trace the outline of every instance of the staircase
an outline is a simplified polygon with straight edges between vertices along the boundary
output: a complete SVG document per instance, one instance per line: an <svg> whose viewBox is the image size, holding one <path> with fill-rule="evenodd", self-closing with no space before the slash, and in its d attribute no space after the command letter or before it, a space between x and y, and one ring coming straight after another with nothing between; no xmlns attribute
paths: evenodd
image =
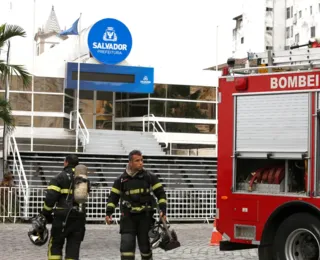
<svg viewBox="0 0 320 260"><path fill-rule="evenodd" d="M89 130L90 137L90 141L85 150L86 153L103 154L109 154L128 155L131 150L137 149L141 151L144 155L165 155L165 153L155 138L152 133L145 132L127 131L96 130Z"/></svg>
<svg viewBox="0 0 320 260"><path fill-rule="evenodd" d="M202 221L207 218L211 218L215 213L215 199L214 190L216 187L216 171L217 165L216 158L205 157L154 155L144 155L144 164L145 168L156 175L164 186L166 190L170 206L168 210L172 220L176 219L179 221ZM53 177L60 173L63 167L63 163L65 156L69 153L53 152L22 152L21 150L20 155L29 187L28 192L28 200L27 205L24 199L24 194L15 192L19 206L18 208L20 212L15 216L23 215L27 206L28 216L35 216L43 206L43 199L45 195L45 189ZM98 154L78 153L79 162L88 166L89 176L92 186L92 194L88 206L88 219L94 221L100 221L104 219L106 201L109 193L114 181L124 170L128 162L127 155ZM9 167L12 169L14 162L11 154L8 158ZM18 191L18 176L15 176L16 191ZM119 217L118 212L115 216Z"/></svg>
<svg viewBox="0 0 320 260"><path fill-rule="evenodd" d="M171 188L216 188L216 158L205 157L179 156L166 156L146 155L144 158L144 167L158 176L164 186ZM41 152L20 152L21 159L23 164L27 179L30 187L46 187L51 179L51 178L60 173L63 167L63 163L65 156L69 153ZM128 155L110 155L78 153L79 160L80 164L85 164L88 168L89 174L89 178L92 182L93 186L102 187L111 187L114 181L124 170L128 162ZM9 168L13 166L12 156L8 157Z"/></svg>

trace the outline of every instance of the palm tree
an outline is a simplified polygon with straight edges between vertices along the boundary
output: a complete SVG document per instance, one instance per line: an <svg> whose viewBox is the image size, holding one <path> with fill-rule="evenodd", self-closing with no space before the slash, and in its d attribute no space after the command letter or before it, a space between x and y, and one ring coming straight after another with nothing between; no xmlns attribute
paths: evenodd
<svg viewBox="0 0 320 260"><path fill-rule="evenodd" d="M3 132L3 140L4 172L5 174L6 166L7 135L14 127L14 119L11 113L11 108L9 100L9 79L14 75L18 76L22 81L24 87L30 86L31 80L31 75L27 71L22 65L17 65L9 64L10 50L10 40L15 37L25 37L26 33L22 27L16 25L2 24L0 27L0 57L2 53L6 51L6 60L3 60L0 58L0 84L5 86L5 98L0 100L0 120L2 120L4 125Z"/></svg>
<svg viewBox="0 0 320 260"><path fill-rule="evenodd" d="M1 60L0 58L0 82L2 83L6 83L7 78L13 76L11 75L16 75L20 77L24 87L29 86L31 82L31 76L27 71L22 65L15 65L9 64L10 46L10 40L14 37L25 37L26 33L23 28L19 27L21 26L4 24L0 26L0 53L5 50L3 49L6 45L8 46L7 51L7 60Z"/></svg>

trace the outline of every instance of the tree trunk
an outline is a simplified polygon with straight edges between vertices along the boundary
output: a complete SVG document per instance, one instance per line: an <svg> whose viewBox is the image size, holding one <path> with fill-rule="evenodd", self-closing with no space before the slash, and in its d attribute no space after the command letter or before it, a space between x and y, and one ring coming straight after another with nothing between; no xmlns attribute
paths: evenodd
<svg viewBox="0 0 320 260"><path fill-rule="evenodd" d="M8 167L7 162L7 153L9 142L8 144L7 131L7 127L4 121L3 130L3 175L5 175L7 171ZM6 76L5 93L5 100L9 102L9 73L8 71ZM7 57L6 58L7 65L9 64L10 52L10 41L8 41Z"/></svg>

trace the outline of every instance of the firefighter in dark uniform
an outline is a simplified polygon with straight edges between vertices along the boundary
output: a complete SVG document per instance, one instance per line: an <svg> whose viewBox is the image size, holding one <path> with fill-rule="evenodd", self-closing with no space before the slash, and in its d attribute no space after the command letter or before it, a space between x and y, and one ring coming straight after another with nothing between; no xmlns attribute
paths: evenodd
<svg viewBox="0 0 320 260"><path fill-rule="evenodd" d="M74 169L78 164L78 157L75 155L67 155L64 161L64 168L61 173L57 175L50 181L45 199L43 208L41 213L46 217L48 223L52 222L51 235L49 242L48 255L48 260L53 260L62 259L62 252L65 241L65 238L67 240L66 247L65 260L78 260L79 258L80 245L83 240L85 233L85 218L86 218L84 210L79 210L79 205L73 201L73 181Z"/></svg>
<svg viewBox="0 0 320 260"><path fill-rule="evenodd" d="M153 217L156 207L156 202L151 192L157 197L158 201L160 216L166 220L166 195L163 187L156 175L150 173L143 168L143 160L142 153L137 150L132 150L129 155L129 162L124 173L115 180L108 199L106 214L106 220L107 224L111 224L112 220L112 215L120 200L120 209L121 213L120 226L121 242L120 246L121 260L135 260L136 236L137 236L140 252L142 260L152 260L152 253L148 233L155 221Z"/></svg>

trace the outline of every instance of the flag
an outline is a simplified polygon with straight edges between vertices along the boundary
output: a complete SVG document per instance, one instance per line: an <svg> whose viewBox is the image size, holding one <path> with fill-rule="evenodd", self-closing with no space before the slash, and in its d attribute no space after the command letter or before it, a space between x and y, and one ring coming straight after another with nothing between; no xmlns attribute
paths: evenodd
<svg viewBox="0 0 320 260"><path fill-rule="evenodd" d="M79 35L78 26L79 21L80 17L73 23L73 24L71 28L68 29L63 31L59 34L60 36L65 35Z"/></svg>

